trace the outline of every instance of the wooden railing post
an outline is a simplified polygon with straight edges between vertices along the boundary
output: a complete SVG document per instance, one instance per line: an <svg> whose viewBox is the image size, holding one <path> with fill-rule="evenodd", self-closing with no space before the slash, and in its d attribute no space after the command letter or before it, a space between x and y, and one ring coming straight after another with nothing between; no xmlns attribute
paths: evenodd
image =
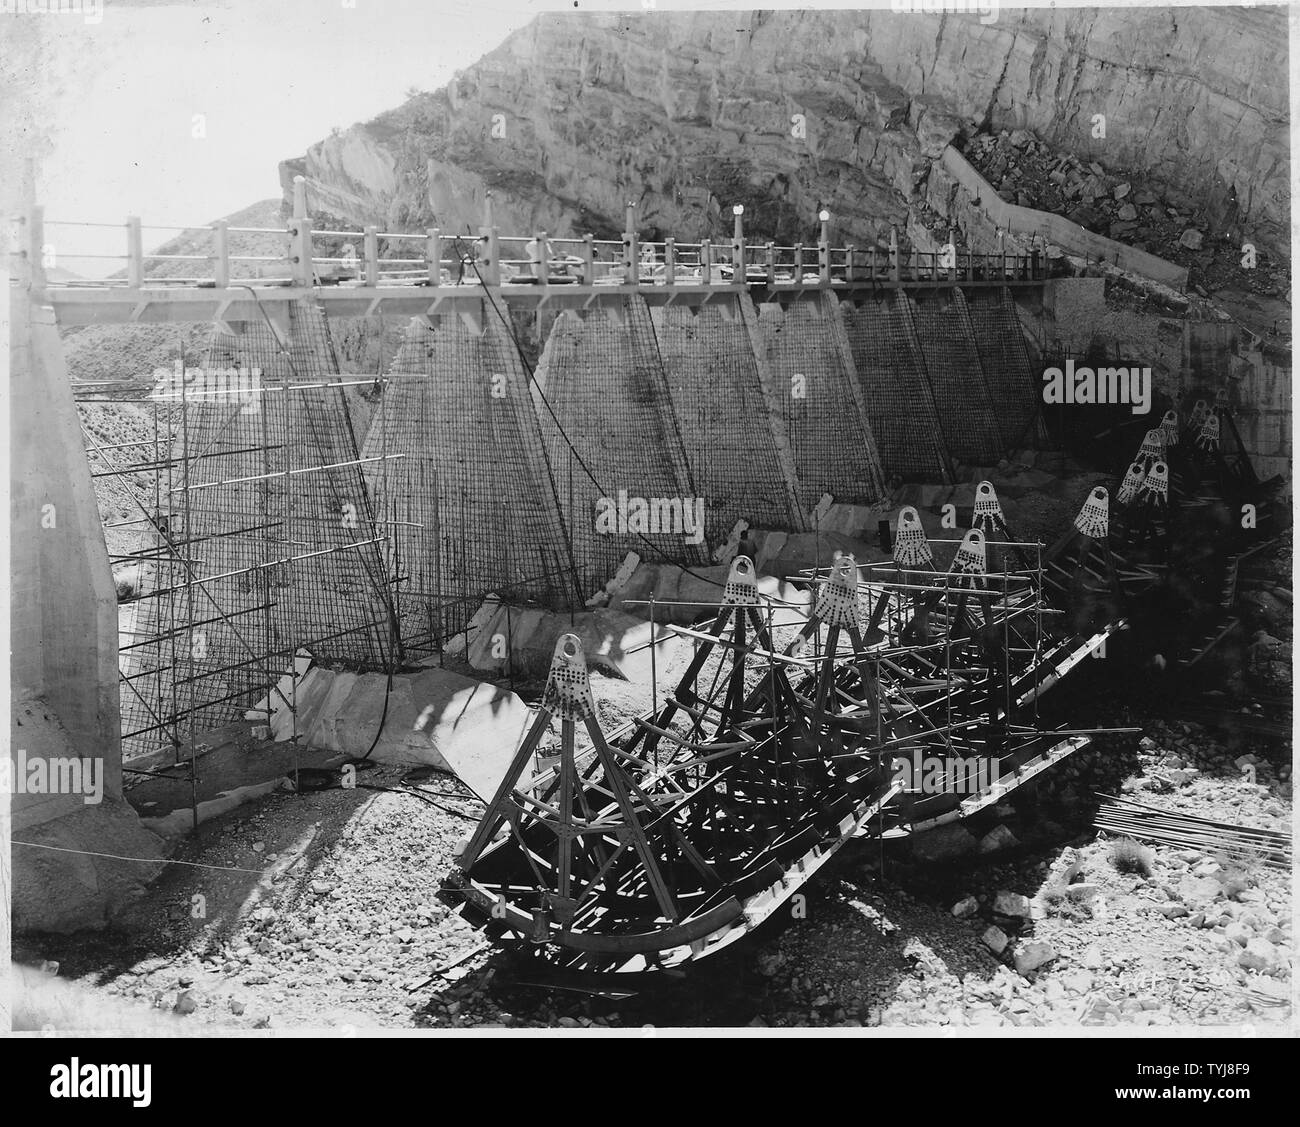
<svg viewBox="0 0 1300 1127"><path fill-rule="evenodd" d="M594 234L588 233L583 237L584 285L595 285L595 263Z"/></svg>
<svg viewBox="0 0 1300 1127"><path fill-rule="evenodd" d="M801 240L794 249L794 271L796 283L801 286L805 283L803 281L804 265L804 248Z"/></svg>
<svg viewBox="0 0 1300 1127"><path fill-rule="evenodd" d="M629 201L626 210L626 228L623 234L623 262L625 270L624 283L635 285L639 280L639 262L638 239L635 227L635 205Z"/></svg>
<svg viewBox="0 0 1300 1127"><path fill-rule="evenodd" d="M829 235L829 224L830 216L828 211L823 210L819 215L821 225L818 246L818 272L821 285L826 286L830 284L831 278L831 253Z"/></svg>
<svg viewBox="0 0 1300 1127"><path fill-rule="evenodd" d="M499 233L493 222L493 201L492 192L485 192L484 206L484 224L479 229L480 238L486 242L481 272L484 284L494 286L501 285L501 268L499 258Z"/></svg>
<svg viewBox="0 0 1300 1127"><path fill-rule="evenodd" d="M378 226L368 225L364 229L364 249L366 286L375 287L379 282L378 242Z"/></svg>
<svg viewBox="0 0 1300 1127"><path fill-rule="evenodd" d="M537 281L539 286L545 287L549 285L549 279L548 240L545 232L533 234L533 242L536 247L537 261L531 264L537 268Z"/></svg>
<svg viewBox="0 0 1300 1127"><path fill-rule="evenodd" d="M897 228L891 225L889 250L890 258L890 280L897 282L901 280L899 243L898 238Z"/></svg>
<svg viewBox="0 0 1300 1127"><path fill-rule="evenodd" d="M217 289L229 288L230 272L228 220L222 219L213 223L213 272L214 284Z"/></svg>
<svg viewBox="0 0 1300 1127"><path fill-rule="evenodd" d="M731 246L733 273L732 278L733 284L737 282L744 284L746 274L745 251L745 243L743 229L743 205L738 204L733 206L733 237Z"/></svg>
<svg viewBox="0 0 1300 1127"><path fill-rule="evenodd" d="M854 259L856 252L856 248L854 244L848 244L846 248L845 277L846 282L851 283L854 279Z"/></svg>
<svg viewBox="0 0 1300 1127"><path fill-rule="evenodd" d="M765 246L765 253L767 280L769 287L775 284L776 263L775 248L773 241L768 241Z"/></svg>
<svg viewBox="0 0 1300 1127"><path fill-rule="evenodd" d="M291 245L290 260L293 279L296 285L308 288L314 284L314 269L311 231L312 223L306 212L306 190L305 177L299 175L294 177L293 193L294 199L294 213L290 223Z"/></svg>
<svg viewBox="0 0 1300 1127"><path fill-rule="evenodd" d="M426 228L426 253L428 281L430 285L437 286L441 285L441 239L440 228Z"/></svg>
<svg viewBox="0 0 1300 1127"><path fill-rule="evenodd" d="M712 285L712 254L711 245L709 239L703 239L700 245L700 262L702 283L706 285Z"/></svg>
<svg viewBox="0 0 1300 1127"><path fill-rule="evenodd" d="M140 288L143 282L144 266L141 218L132 216L126 220L127 242L127 263L128 285L132 288Z"/></svg>
<svg viewBox="0 0 1300 1127"><path fill-rule="evenodd" d="M671 237L665 237L664 245L665 284L670 286L675 284L676 255L675 248L675 239Z"/></svg>

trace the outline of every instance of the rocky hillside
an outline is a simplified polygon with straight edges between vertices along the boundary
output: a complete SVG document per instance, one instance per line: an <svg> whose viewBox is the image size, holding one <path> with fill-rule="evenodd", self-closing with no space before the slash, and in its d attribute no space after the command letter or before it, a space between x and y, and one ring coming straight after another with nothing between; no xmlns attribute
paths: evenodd
<svg viewBox="0 0 1300 1127"><path fill-rule="evenodd" d="M286 191L294 173L308 177L312 210L351 221L461 231L479 224L484 193L491 189L501 230L610 235L622 229L625 203L637 201L641 233L692 239L727 232L731 204L744 203L751 237L811 237L820 206L834 212L836 237L866 245L894 223L904 226L915 187L948 141L992 129L1026 129L1054 147L1189 196L1212 230L1238 224L1261 244L1284 249L1288 207L1286 22L1281 9L1004 9L986 26L975 16L856 11L711 12L541 16L437 92L420 94L386 115L327 138L280 168ZM1105 137L1097 137L1096 114L1105 116Z"/></svg>
<svg viewBox="0 0 1300 1127"><path fill-rule="evenodd" d="M1178 188L1163 188L1133 176L1110 174L1099 161L1084 161L1070 153L1051 148L1027 130L1003 131L999 135L978 134L967 141L964 154L1007 202L1060 214L1083 227L1188 268L1188 287L1202 296L1215 295L1216 301L1245 300L1251 308L1244 316L1257 329L1279 320L1290 323L1290 265L1288 256L1248 242L1245 226L1224 212L1214 220L1211 207Z"/></svg>

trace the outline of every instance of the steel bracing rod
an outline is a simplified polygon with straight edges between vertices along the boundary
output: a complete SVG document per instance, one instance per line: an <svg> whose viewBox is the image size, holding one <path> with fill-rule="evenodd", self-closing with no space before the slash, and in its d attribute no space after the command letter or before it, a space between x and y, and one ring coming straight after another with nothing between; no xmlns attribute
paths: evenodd
<svg viewBox="0 0 1300 1127"><path fill-rule="evenodd" d="M628 776L627 781L632 793L638 797L650 811L657 811L657 816L647 825L646 829L657 829L662 824L667 830L687 861L701 874L707 884L713 887L721 887L722 880L690 841L675 820L676 814L685 808L712 783L707 783L691 792L672 797L673 803L665 809L659 810L656 802L642 790L633 777Z"/></svg>
<svg viewBox="0 0 1300 1127"><path fill-rule="evenodd" d="M733 607L723 606L706 632L713 636L714 641L706 642L697 647L691 661L669 699L665 702L656 719L655 727L666 730L686 695L693 700L699 698L692 688L700 671L709 657L727 622L732 617ZM645 746L644 757L650 758L658 741L643 729L634 734L625 747L630 753L644 737Z"/></svg>
<svg viewBox="0 0 1300 1127"><path fill-rule="evenodd" d="M834 675L836 652L840 630L838 624L829 627L821 664L816 678L815 697L811 723L810 737L816 741L820 736L829 685Z"/></svg>
<svg viewBox="0 0 1300 1127"><path fill-rule="evenodd" d="M543 705L538 707L538 714L505 773L475 832L458 861L462 870L468 870L491 841L500 825L511 816L508 812L515 805L512 797L516 784L528 765L537 747L548 730L552 712Z"/></svg>
<svg viewBox="0 0 1300 1127"><path fill-rule="evenodd" d="M185 571L189 572L191 577L188 582L173 590L189 589L197 586L240 643L255 660L260 656L231 620L214 596L204 585L205 581L194 576L194 566L178 555L176 559ZM128 491L132 500L150 522L154 519L133 491ZM293 709L292 700L279 688L278 683L271 686L271 690L279 695L286 705ZM83 433L92 446L98 446L93 437L83 429ZM161 533L170 545L170 533Z"/></svg>
<svg viewBox="0 0 1300 1127"><path fill-rule="evenodd" d="M724 701L724 712L715 735L719 734L739 721L742 711L742 696L744 691L745 658L747 650L745 632L748 616L737 612L734 616L735 626L733 638L736 648L731 654L732 664L726 695Z"/></svg>
<svg viewBox="0 0 1300 1127"><path fill-rule="evenodd" d="M669 891L641 824L632 805L622 772L611 753L594 715L588 715L584 722L589 736L605 771L605 777L614 793L616 801L625 821L625 830L631 835L633 846L639 856L648 882L663 914L672 922L677 922L682 916Z"/></svg>
<svg viewBox="0 0 1300 1127"><path fill-rule="evenodd" d="M1005 517L998 513L988 516L982 516L974 522L974 527L978 527L986 533L986 546L992 548L1010 548L1021 568L1032 573L1034 569L1021 549L1032 545L1018 539L1006 523ZM988 529L983 528L984 523L992 529L1005 539L995 541L987 536Z"/></svg>
<svg viewBox="0 0 1300 1127"><path fill-rule="evenodd" d="M566 716L561 721L560 787L559 810L557 893L567 901L570 897L571 869L572 865L574 766L574 721Z"/></svg>

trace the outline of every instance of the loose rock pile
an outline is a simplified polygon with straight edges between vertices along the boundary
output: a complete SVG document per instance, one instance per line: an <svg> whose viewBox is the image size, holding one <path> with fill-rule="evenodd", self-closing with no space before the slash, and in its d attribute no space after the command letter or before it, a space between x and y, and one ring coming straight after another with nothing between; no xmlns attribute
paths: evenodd
<svg viewBox="0 0 1300 1127"><path fill-rule="evenodd" d="M1250 234L1233 228L1220 235L1211 233L1209 219L1193 198L1175 189L1161 187L1051 148L1026 130L1003 131L997 135L979 134L968 140L964 154L1008 203L1059 214L1088 229L1189 268L1189 287L1205 296L1223 287L1281 298L1290 288L1288 263L1256 246L1256 266L1243 268L1243 246Z"/></svg>

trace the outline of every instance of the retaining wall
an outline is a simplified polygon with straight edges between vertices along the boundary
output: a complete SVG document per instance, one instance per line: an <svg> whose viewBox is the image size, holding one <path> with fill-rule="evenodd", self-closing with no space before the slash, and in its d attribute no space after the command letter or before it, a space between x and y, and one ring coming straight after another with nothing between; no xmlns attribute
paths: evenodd
<svg viewBox="0 0 1300 1127"><path fill-rule="evenodd" d="M959 224L972 248L988 250L997 246L997 230L1002 229L1025 248L1034 235L1077 256L1106 261L1122 269L1156 280L1179 290L1186 289L1188 270L1151 254L1086 229L1060 215L1007 203L955 147L947 146L939 163L932 165L927 186L927 203Z"/></svg>

